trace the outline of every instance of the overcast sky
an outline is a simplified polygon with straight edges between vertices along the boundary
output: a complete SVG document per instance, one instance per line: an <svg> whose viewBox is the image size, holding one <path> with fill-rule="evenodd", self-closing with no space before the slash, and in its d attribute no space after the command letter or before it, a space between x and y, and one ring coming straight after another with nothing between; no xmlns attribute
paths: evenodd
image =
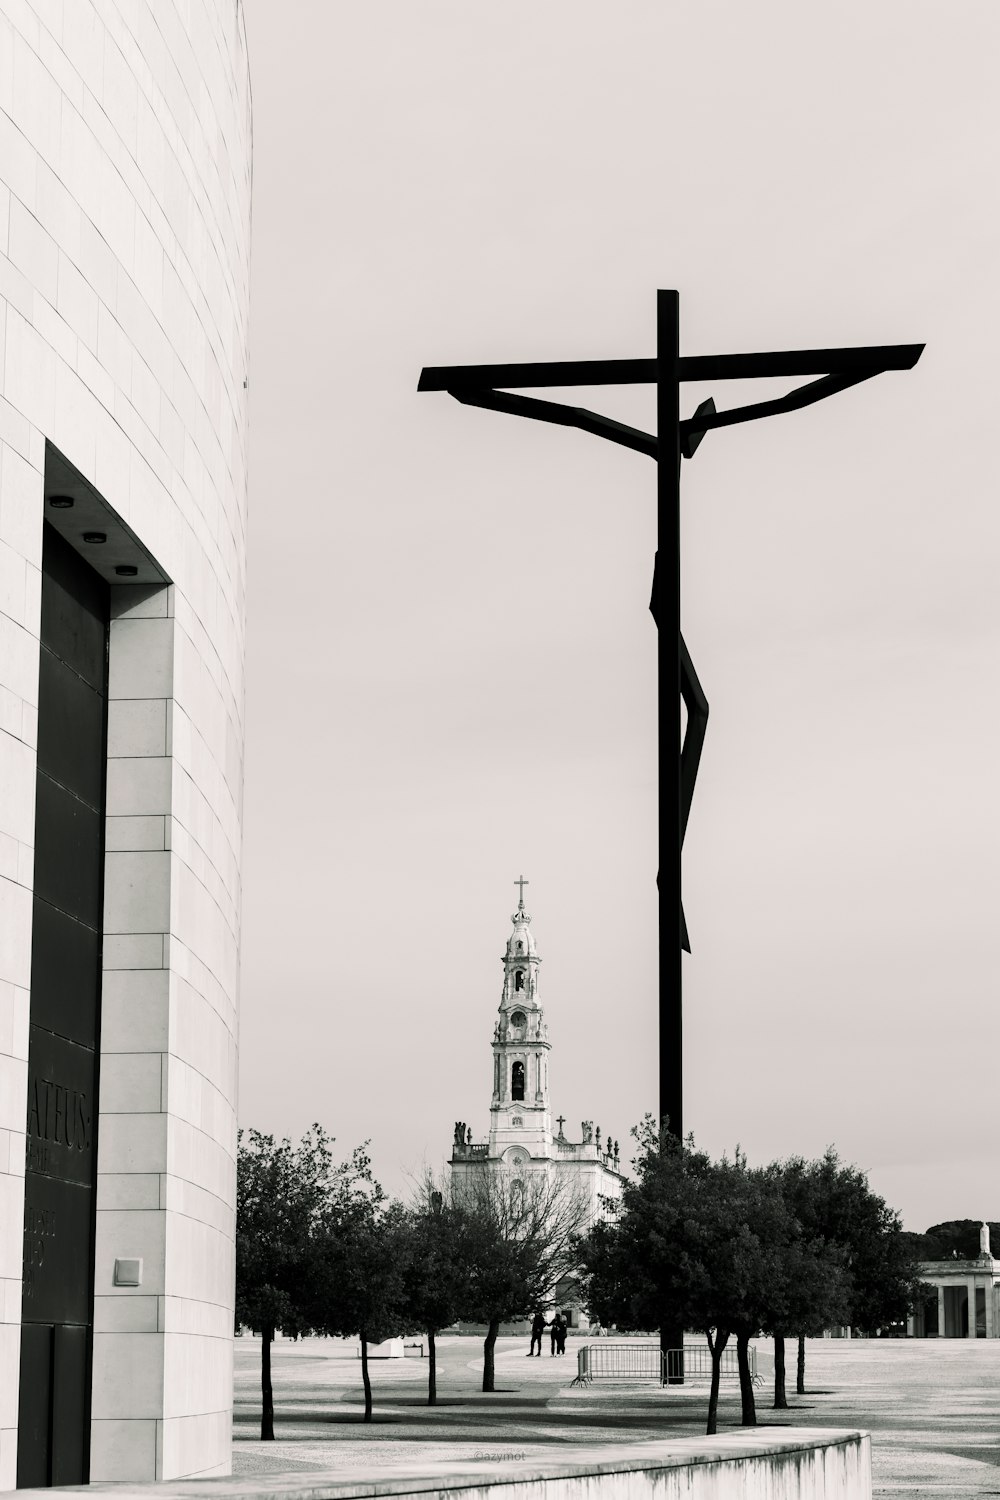
<svg viewBox="0 0 1000 1500"><path fill-rule="evenodd" d="M836 1146L916 1229L955 1216L1000 1217L996 1138L1000 873L1000 513L996 453L1000 327L1000 10L992 0L850 0L835 7L760 1L430 0L246 0L254 105L251 505L240 1107L241 1123L295 1137L316 1118L348 1149L366 1137L388 1189L447 1157L455 1119L488 1130L492 1035L518 874L527 876L550 1040L553 1111L621 1138L656 1100L656 636L647 608L655 538L655 464L597 439L415 393L423 364L655 355L655 289L680 289L682 353L927 341L915 371L882 376L802 412L709 434L682 476L684 633L712 709L685 855L685 902L694 953L685 959L686 1125L713 1154L740 1143L754 1162ZM588 391L584 403L652 430L653 390ZM785 386L683 388L684 413L711 392L720 408Z"/></svg>

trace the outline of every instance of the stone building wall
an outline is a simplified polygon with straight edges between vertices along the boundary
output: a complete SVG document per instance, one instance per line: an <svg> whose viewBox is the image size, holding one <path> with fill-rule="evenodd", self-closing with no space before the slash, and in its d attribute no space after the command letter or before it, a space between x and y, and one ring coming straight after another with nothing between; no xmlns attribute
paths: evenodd
<svg viewBox="0 0 1000 1500"><path fill-rule="evenodd" d="M93 1362L91 1477L97 1481L229 1472L230 1443L243 724L251 113L245 32L239 0L0 0L0 1489L15 1484L30 975L42 533L49 472L59 456L170 582L141 586L112 579ZM141 1286L115 1287L113 1265L119 1256L143 1259Z"/></svg>

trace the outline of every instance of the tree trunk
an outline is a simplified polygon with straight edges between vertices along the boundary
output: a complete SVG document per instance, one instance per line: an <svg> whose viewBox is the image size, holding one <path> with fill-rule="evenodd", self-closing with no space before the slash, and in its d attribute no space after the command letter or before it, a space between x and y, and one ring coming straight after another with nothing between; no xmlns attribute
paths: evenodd
<svg viewBox="0 0 1000 1500"><path fill-rule="evenodd" d="M365 1403L364 1421L369 1423L372 1419L372 1392L368 1362L368 1342L363 1332L360 1337L361 1343L361 1358Z"/></svg>
<svg viewBox="0 0 1000 1500"><path fill-rule="evenodd" d="M784 1335L774 1334L774 1409L787 1409L785 1373L785 1340Z"/></svg>
<svg viewBox="0 0 1000 1500"><path fill-rule="evenodd" d="M756 1426L756 1415L753 1385L750 1373L748 1350L750 1334L737 1334L737 1352L742 1409L741 1426Z"/></svg>
<svg viewBox="0 0 1000 1500"><path fill-rule="evenodd" d="M436 1357L435 1334L433 1330L427 1331L428 1344L429 1366L428 1389L428 1405L436 1405Z"/></svg>
<svg viewBox="0 0 1000 1500"><path fill-rule="evenodd" d="M805 1386L804 1382L805 1372L805 1336L799 1333L798 1338L797 1363L796 1392L800 1395L805 1394Z"/></svg>
<svg viewBox="0 0 1000 1500"><path fill-rule="evenodd" d="M715 1435L717 1430L717 1415L722 1355L728 1339L728 1333L717 1330L714 1343L710 1334L708 1340L711 1354L712 1366L706 1435Z"/></svg>
<svg viewBox="0 0 1000 1500"><path fill-rule="evenodd" d="M494 1350L500 1324L500 1318L495 1318L490 1320L486 1337L484 1341L484 1362L482 1392L493 1392L495 1388L494 1359Z"/></svg>
<svg viewBox="0 0 1000 1500"><path fill-rule="evenodd" d="M273 1409L273 1392L271 1370L271 1345L274 1335L274 1326L265 1326L262 1330L262 1395L261 1440L274 1440Z"/></svg>

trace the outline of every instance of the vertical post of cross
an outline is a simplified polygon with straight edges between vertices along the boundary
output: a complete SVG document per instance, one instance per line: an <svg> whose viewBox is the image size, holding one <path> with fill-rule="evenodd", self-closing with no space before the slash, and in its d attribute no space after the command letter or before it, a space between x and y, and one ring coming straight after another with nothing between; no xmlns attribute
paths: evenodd
<svg viewBox="0 0 1000 1500"><path fill-rule="evenodd" d="M659 1013L658 1018L659 1118L679 1140L683 1138L682 1093L681 851L682 819L680 771L681 724L680 587L680 469L679 294L674 289L657 291L657 543L658 705L660 825L659 876ZM660 1351L683 1350L683 1327L662 1327ZM664 1362L670 1383L684 1383L683 1352Z"/></svg>
<svg viewBox="0 0 1000 1500"><path fill-rule="evenodd" d="M681 720L680 593L680 492L679 297L676 291L660 290L657 295L657 404L658 470L657 481L658 699L661 819L659 896L660 978L658 1056L659 1060L659 1115L674 1136L682 1137L681 870L682 821L680 771Z"/></svg>

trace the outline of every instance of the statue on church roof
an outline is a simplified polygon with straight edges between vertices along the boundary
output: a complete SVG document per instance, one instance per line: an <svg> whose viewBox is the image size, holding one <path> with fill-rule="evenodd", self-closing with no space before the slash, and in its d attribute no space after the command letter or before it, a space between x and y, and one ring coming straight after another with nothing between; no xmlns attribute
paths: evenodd
<svg viewBox="0 0 1000 1500"><path fill-rule="evenodd" d="M582 1143L586 1145L593 1143L593 1121L581 1121Z"/></svg>
<svg viewBox="0 0 1000 1500"><path fill-rule="evenodd" d="M981 1257L991 1257L989 1225L984 1221L981 1226L979 1238L979 1252Z"/></svg>

